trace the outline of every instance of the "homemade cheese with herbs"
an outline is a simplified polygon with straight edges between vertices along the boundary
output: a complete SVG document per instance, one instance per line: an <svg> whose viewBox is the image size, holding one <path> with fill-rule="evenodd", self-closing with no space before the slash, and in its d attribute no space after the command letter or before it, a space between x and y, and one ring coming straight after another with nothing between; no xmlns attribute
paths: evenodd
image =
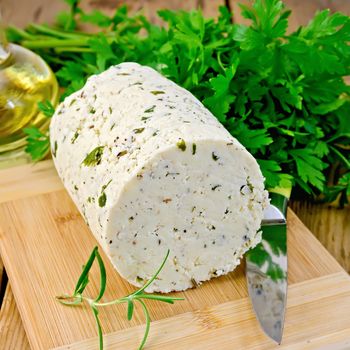
<svg viewBox="0 0 350 350"><path fill-rule="evenodd" d="M185 290L213 277L226 274L235 268L246 251L260 242L261 236L259 229L268 198L261 172L255 159L217 120L193 95L150 68L134 63L122 63L88 79L86 85L79 91L66 98L57 109L51 123L50 131L53 159L62 181L97 239L119 273L131 283L140 287L154 274L169 249L170 255L161 273L147 291L169 292L175 290Z"/></svg>

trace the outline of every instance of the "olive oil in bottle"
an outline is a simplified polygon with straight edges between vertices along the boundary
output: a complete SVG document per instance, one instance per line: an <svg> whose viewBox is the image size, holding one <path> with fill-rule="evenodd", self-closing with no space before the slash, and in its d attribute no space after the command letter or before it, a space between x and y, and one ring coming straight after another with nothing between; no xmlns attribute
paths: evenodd
<svg viewBox="0 0 350 350"><path fill-rule="evenodd" d="M29 50L17 45L7 43L1 24L1 17L0 20L0 168L20 163L28 162L29 158L24 151L26 143L26 136L22 130L24 127L35 126L43 131L47 130L50 121L38 110L38 102L50 101L54 106L57 102L58 96L58 85L54 74L44 60L34 53Z"/></svg>

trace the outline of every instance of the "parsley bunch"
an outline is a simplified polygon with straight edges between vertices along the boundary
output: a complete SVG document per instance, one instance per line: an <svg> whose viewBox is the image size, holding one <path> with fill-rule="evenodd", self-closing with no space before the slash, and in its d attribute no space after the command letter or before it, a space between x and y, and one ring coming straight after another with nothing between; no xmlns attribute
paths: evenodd
<svg viewBox="0 0 350 350"><path fill-rule="evenodd" d="M169 78L190 91L206 105L233 136L237 138L254 156L259 162L268 187L283 186L294 186L293 194L312 195L330 201L340 197L341 203L346 203L350 194L350 88L343 79L350 74L350 18L340 13L330 14L328 9L317 13L307 26L301 27L294 33L287 34L289 12L281 0L255 0L251 7L241 5L242 16L250 20L250 25L234 24L227 8L221 7L217 20L204 18L200 11L176 11L162 10L157 13L166 23L166 27L154 26L140 13L130 17L125 6L118 8L112 17L97 11L86 13L80 8L77 0L66 0L71 6L70 12L58 16L57 26L31 25L24 31L16 28L8 28L9 39L33 50L40 54L53 68L61 86L65 88L64 97L83 86L88 76L101 72L110 66L126 61L133 61L153 67ZM97 26L97 33L89 33L78 30L82 22Z"/></svg>

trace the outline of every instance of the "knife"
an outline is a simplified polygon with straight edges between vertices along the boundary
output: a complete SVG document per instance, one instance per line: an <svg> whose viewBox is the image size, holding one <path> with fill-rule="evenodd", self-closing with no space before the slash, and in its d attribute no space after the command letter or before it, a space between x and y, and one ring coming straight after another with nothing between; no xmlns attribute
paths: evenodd
<svg viewBox="0 0 350 350"><path fill-rule="evenodd" d="M261 224L262 234L262 242L252 249L246 255L246 275L249 293L254 310L261 327L266 334L280 345L282 339L287 295L287 226L286 215L288 199L291 191L279 190L275 192L270 191L270 204L264 212L264 218Z"/></svg>

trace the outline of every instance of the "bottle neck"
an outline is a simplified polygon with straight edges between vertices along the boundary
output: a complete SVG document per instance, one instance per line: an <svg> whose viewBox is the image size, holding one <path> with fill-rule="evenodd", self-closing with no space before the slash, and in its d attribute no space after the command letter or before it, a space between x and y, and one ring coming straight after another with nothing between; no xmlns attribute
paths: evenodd
<svg viewBox="0 0 350 350"><path fill-rule="evenodd" d="M8 59L10 55L9 44L8 44L5 32L1 15L1 12L0 14L0 65L6 61Z"/></svg>

